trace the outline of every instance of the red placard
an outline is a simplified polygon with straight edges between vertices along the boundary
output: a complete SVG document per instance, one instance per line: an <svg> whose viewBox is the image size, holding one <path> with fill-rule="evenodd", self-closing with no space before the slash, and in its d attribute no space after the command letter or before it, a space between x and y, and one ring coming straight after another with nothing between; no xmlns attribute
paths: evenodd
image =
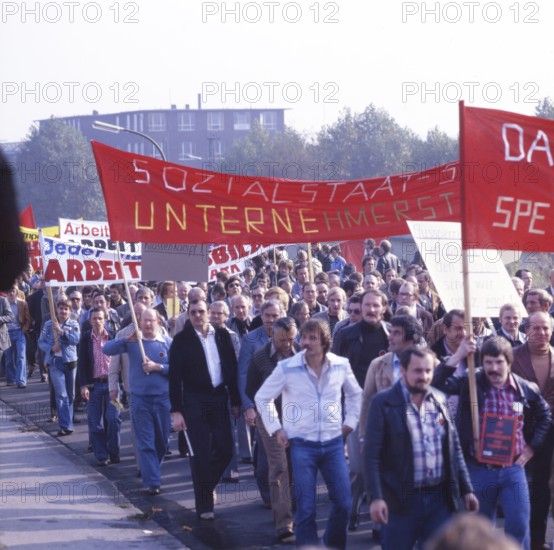
<svg viewBox="0 0 554 550"><path fill-rule="evenodd" d="M518 420L516 416L509 416L486 412L483 415L481 432L479 460L481 462L504 466L509 466L513 465L515 446L517 424Z"/></svg>
<svg viewBox="0 0 554 550"><path fill-rule="evenodd" d="M552 223L554 186L554 121L521 115L504 111L466 107L460 107L460 158L463 169L462 198L462 238L464 248L488 248L511 250L553 252L554 248L554 224Z"/></svg>

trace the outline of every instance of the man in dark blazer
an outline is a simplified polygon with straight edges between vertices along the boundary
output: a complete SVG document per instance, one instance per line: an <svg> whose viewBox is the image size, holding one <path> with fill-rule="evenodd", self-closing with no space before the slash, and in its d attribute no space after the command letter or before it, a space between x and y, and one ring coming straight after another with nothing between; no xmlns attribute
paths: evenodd
<svg viewBox="0 0 554 550"><path fill-rule="evenodd" d="M462 452L456 428L449 414L444 394L431 387L435 358L431 350L412 347L400 353L401 377L392 387L373 396L367 421L365 439L365 467L367 492L372 520L383 525L381 541L384 550L411 550L417 541L424 543L450 516L457 508L461 496L467 510L476 511L478 507Z"/></svg>
<svg viewBox="0 0 554 550"><path fill-rule="evenodd" d="M191 459L191 472L195 496L196 511L199 518L205 520L214 520L214 491L232 457L233 441L227 403L229 397L234 414L238 416L240 408L240 400L237 384L237 361L230 333L225 329L211 326L208 321L208 306L206 300L193 300L188 305L188 319L182 331L175 336L169 352L170 360L169 379L172 425L176 431L187 429L194 455Z"/></svg>

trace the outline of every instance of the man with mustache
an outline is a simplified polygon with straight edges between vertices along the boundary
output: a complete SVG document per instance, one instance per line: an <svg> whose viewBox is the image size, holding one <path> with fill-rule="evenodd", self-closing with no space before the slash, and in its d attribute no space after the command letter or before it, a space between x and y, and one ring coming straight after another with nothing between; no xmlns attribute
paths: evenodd
<svg viewBox="0 0 554 550"><path fill-rule="evenodd" d="M460 395L458 408L457 421L462 447L473 485L480 504L480 512L494 521L496 517L497 502L501 504L505 517L505 532L513 537L524 549L529 550L531 538L530 527L530 509L529 490L524 467L542 447L551 425L551 411L535 385L511 372L513 353L510 341L498 335L485 341L481 350L483 368L476 373L477 394L480 430L484 429L485 424L491 426L495 422L515 421L515 434L513 448L505 464L494 464L490 457L483 449L475 450L472 439L471 414L472 405L469 394L469 384L467 375L454 375L455 368L442 364L437 368L433 384L447 393Z"/></svg>

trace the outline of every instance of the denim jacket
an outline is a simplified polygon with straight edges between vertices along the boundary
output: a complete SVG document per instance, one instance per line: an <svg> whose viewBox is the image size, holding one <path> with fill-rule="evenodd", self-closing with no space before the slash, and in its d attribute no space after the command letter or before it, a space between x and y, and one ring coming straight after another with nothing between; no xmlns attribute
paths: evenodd
<svg viewBox="0 0 554 550"><path fill-rule="evenodd" d="M77 361L77 350L76 346L79 342L80 336L80 331L78 322L69 318L66 322L61 325L63 333L59 338L61 348L62 360L65 363ZM45 363L49 365L53 363L54 354L51 352L55 342L53 329L51 319L44 324L42 329L38 344L41 350L46 353Z"/></svg>

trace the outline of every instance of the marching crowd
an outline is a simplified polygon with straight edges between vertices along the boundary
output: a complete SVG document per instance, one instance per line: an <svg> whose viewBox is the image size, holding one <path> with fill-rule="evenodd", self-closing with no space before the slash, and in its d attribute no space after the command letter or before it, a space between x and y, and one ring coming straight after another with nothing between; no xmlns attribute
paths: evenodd
<svg viewBox="0 0 554 550"><path fill-rule="evenodd" d="M99 467L120 463L120 409L129 406L137 467L148 495L156 496L164 489L159 466L167 452L171 430L179 433L179 454L189 456L197 517L203 521L214 521L214 490L220 481L239 482L238 462L252 462L262 503L272 510L277 540L303 546L319 544L316 520L317 476L322 475L332 504L322 543L329 548L346 548L348 531L356 531L365 502L383 549L405 550L432 540L458 509L479 513L494 522L499 509L505 517L505 530L523 549L544 549L551 498L549 485L554 444L552 417L554 398L553 319L554 269L547 289L533 287L532 273L522 268L512 280L522 301L498 306L498 318L466 319L463 310L446 311L422 262L403 267L388 241L365 240L361 274L341 256L340 246L313 245L309 255L301 249L294 261L280 248L252 259L252 265L239 274L218 271L216 283L148 282L120 285L53 288L50 301L41 273L29 268L0 300L0 356L7 385L24 391L35 370L50 387L51 420L59 424L58 437L70 437L74 430L75 409L86 405L90 445ZM475 379L477 403L471 398L467 364L473 356L478 367ZM477 411L479 438L473 436L472 414Z"/></svg>

